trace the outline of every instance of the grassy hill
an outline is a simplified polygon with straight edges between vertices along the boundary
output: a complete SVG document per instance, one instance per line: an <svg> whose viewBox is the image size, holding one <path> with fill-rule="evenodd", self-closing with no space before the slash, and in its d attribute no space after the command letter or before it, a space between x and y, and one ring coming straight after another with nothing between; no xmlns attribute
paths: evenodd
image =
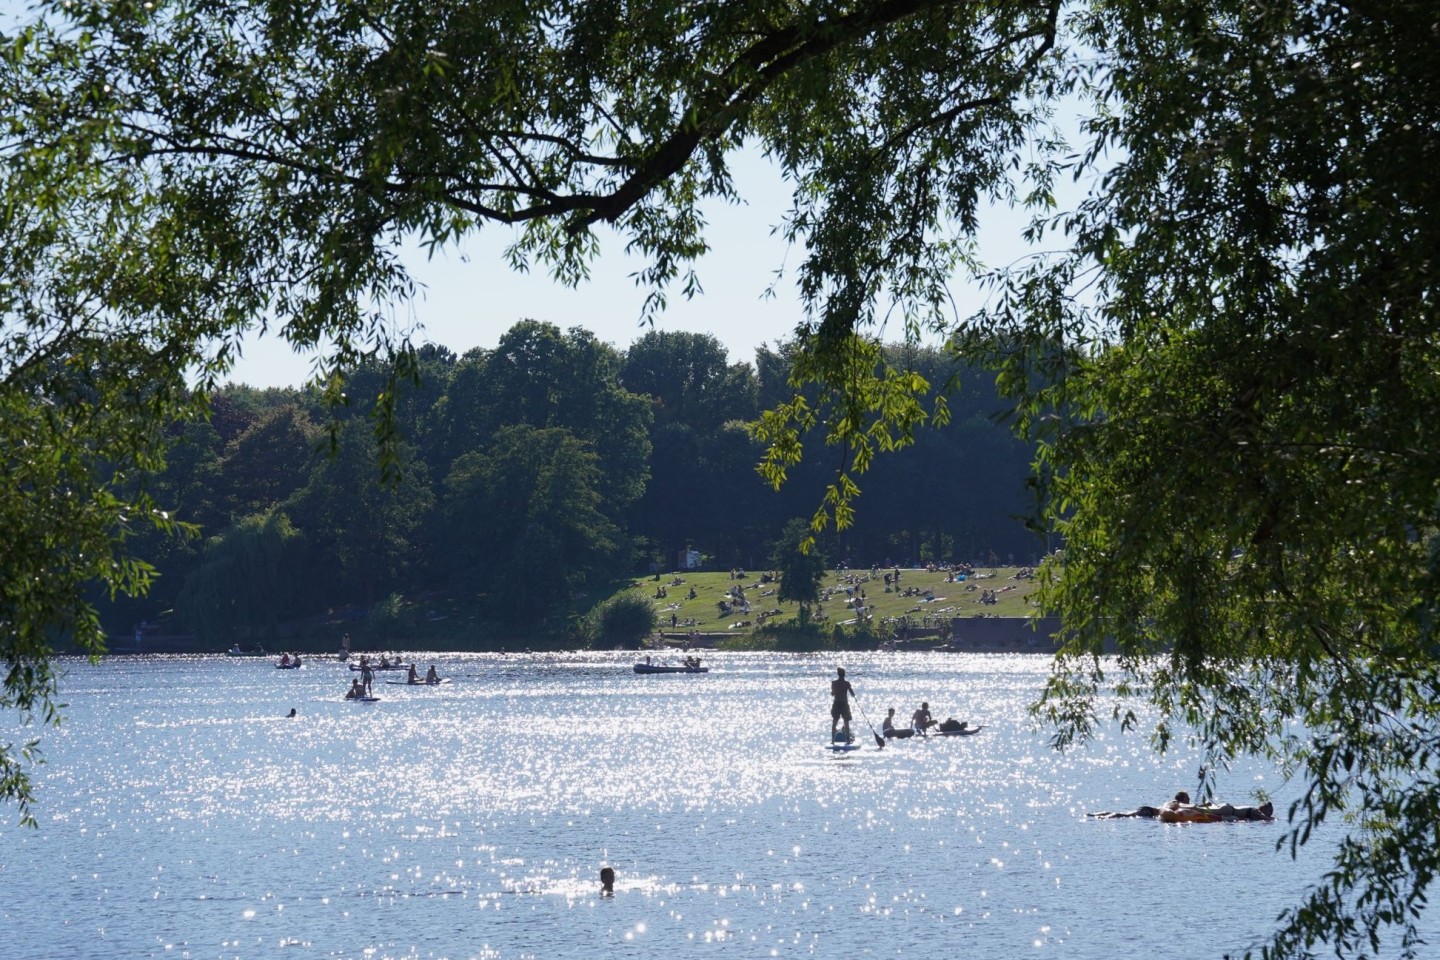
<svg viewBox="0 0 1440 960"><path fill-rule="evenodd" d="M866 612L876 630L889 634L905 623L913 632L931 627L947 631L951 618L980 616L1025 617L1033 613L1034 581L1024 574L1029 568L1002 567L977 569L967 579L950 582L945 570L901 569L898 584L887 587L884 577L895 569L828 571L822 585L823 600L818 611L823 623L852 625L857 619L855 604L861 591ZM654 602L664 633L698 631L703 634L746 635L763 621L770 624L786 623L798 617L798 604L777 602L777 582L767 582L765 573L748 571L739 580L725 572L679 572L630 580L630 589L640 591ZM748 614L739 609L729 595L738 585L751 606ZM984 592L994 592L995 603L981 603ZM728 612L721 609L722 600L727 602Z"/></svg>

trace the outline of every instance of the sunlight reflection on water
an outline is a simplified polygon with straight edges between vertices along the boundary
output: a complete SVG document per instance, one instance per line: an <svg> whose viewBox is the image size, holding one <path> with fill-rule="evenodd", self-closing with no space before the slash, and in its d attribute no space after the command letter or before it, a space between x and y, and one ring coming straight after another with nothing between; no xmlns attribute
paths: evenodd
<svg viewBox="0 0 1440 960"><path fill-rule="evenodd" d="M301 671L275 671L267 660L192 657L112 658L97 667L71 661L61 692L70 703L64 727L46 733L36 833L7 829L0 879L12 894L0 909L19 954L32 957L257 956L283 947L285 957L665 957L706 944L742 944L744 956L1056 955L1081 958L1214 956L1261 938L1322 864L1310 855L1298 865L1272 851L1281 828L1262 824L1191 828L1138 821L1086 821L1085 810L1130 808L1193 785L1197 759L1184 752L1157 760L1141 739L1107 733L1087 750L1056 756L1030 727L1025 709L1043 682L1047 662L1036 656L845 654L859 697L856 752L834 755L826 748L832 656L714 654L705 676L635 676L629 654L587 653L559 655L419 655L455 682L429 689L375 683L378 704L344 703L351 672L335 661L312 661ZM905 718L924 699L935 712L985 724L976 737L915 739L876 749L870 732L891 705ZM1222 782L1233 800L1258 786L1284 796L1271 770L1242 765ZM599 897L597 870L608 863L620 872L615 897Z"/></svg>

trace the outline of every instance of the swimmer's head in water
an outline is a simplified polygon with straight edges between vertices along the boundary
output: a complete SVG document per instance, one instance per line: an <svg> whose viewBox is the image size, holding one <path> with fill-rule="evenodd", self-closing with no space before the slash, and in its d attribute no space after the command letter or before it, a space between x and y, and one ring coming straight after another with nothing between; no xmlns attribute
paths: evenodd
<svg viewBox="0 0 1440 960"><path fill-rule="evenodd" d="M606 866L601 869L600 874L600 878L602 886L602 892L613 892L613 888L615 877L615 872L612 867Z"/></svg>

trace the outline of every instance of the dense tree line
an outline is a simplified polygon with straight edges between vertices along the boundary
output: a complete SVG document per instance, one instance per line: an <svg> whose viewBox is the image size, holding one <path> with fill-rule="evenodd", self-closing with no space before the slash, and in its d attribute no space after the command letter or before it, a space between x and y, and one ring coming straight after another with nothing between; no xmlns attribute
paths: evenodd
<svg viewBox="0 0 1440 960"><path fill-rule="evenodd" d="M749 430L767 395L789 394L786 351L761 348L755 364L733 362L714 336L652 330L621 351L583 331L523 320L494 347L457 356L440 346L421 350L416 380L405 382L395 402L394 482L381 484L376 431L382 373L362 365L349 380L350 402L337 412L315 391L227 386L216 394L212 416L176 432L157 490L199 534L191 539L152 535L136 551L154 560L160 575L145 599L104 604L107 622L120 635L146 619L214 645L273 641L285 622L333 611L365 611L390 595L456 595L512 630L537 630L564 600L622 575L674 567L682 550L697 550L711 566L763 568L779 532L810 511L836 464L822 454L799 465L793 482L776 491L756 471L764 449ZM956 420L943 429L922 431L906 454L878 463L867 482L874 492L850 529L827 535L824 551L836 561L1035 559L1045 546L1019 523L1031 450L1000 425L993 377L977 370L959 371L942 349L894 350L894 357L949 394Z"/></svg>

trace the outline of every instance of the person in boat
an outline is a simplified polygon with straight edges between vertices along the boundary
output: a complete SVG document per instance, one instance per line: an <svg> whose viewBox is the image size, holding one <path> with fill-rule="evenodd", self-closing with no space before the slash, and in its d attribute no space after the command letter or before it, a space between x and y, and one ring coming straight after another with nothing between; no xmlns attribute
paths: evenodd
<svg viewBox="0 0 1440 960"><path fill-rule="evenodd" d="M298 668L302 666L302 661L300 656L297 653L292 659L292 667Z"/></svg>
<svg viewBox="0 0 1440 960"><path fill-rule="evenodd" d="M600 872L601 890L600 892L602 896L613 896L614 892L615 871L612 867L607 866L602 868Z"/></svg>
<svg viewBox="0 0 1440 960"><path fill-rule="evenodd" d="M367 694L360 679L357 678L352 680L352 687L345 693L345 699L363 699Z"/></svg>
<svg viewBox="0 0 1440 960"><path fill-rule="evenodd" d="M965 730L969 723L965 721L960 721L948 716L947 720L938 724L937 729L942 732L959 732Z"/></svg>
<svg viewBox="0 0 1440 960"><path fill-rule="evenodd" d="M1235 806L1228 803L1197 805L1191 804L1189 794L1182 789L1170 800L1158 807L1142 805L1132 811L1116 812L1107 811L1086 814L1097 819L1132 818L1158 819L1164 822L1207 822L1270 821L1274 819L1272 802L1267 801L1257 806Z"/></svg>
<svg viewBox="0 0 1440 960"><path fill-rule="evenodd" d="M382 653L379 664L379 668L383 670L389 668L390 664L387 655L383 654Z"/></svg>
<svg viewBox="0 0 1440 960"><path fill-rule="evenodd" d="M882 721L882 735L888 739L901 739L908 738L914 735L913 729L901 728L897 729L894 724L895 710L893 706L888 709L887 717Z"/></svg>
<svg viewBox="0 0 1440 960"><path fill-rule="evenodd" d="M921 706L912 715L911 730L925 737L929 728L937 725L937 721L933 719L927 702L922 702Z"/></svg>
<svg viewBox="0 0 1440 960"><path fill-rule="evenodd" d="M289 653L283 653L278 666L285 667L290 666L291 661Z"/></svg>
<svg viewBox="0 0 1440 960"><path fill-rule="evenodd" d="M412 684L417 684L421 682L421 679L415 664L413 662L408 666L407 677L408 682Z"/></svg>
<svg viewBox="0 0 1440 960"><path fill-rule="evenodd" d="M843 720L843 732L846 743L853 740L850 726L851 720L851 713L849 700L854 694L853 687L846 679L845 669L837 666L837 678L831 681L832 705L831 709L832 723L832 742L835 738L837 728Z"/></svg>
<svg viewBox="0 0 1440 960"><path fill-rule="evenodd" d="M433 663L429 666L425 678L425 684L438 684L440 679L437 672L435 665Z"/></svg>

